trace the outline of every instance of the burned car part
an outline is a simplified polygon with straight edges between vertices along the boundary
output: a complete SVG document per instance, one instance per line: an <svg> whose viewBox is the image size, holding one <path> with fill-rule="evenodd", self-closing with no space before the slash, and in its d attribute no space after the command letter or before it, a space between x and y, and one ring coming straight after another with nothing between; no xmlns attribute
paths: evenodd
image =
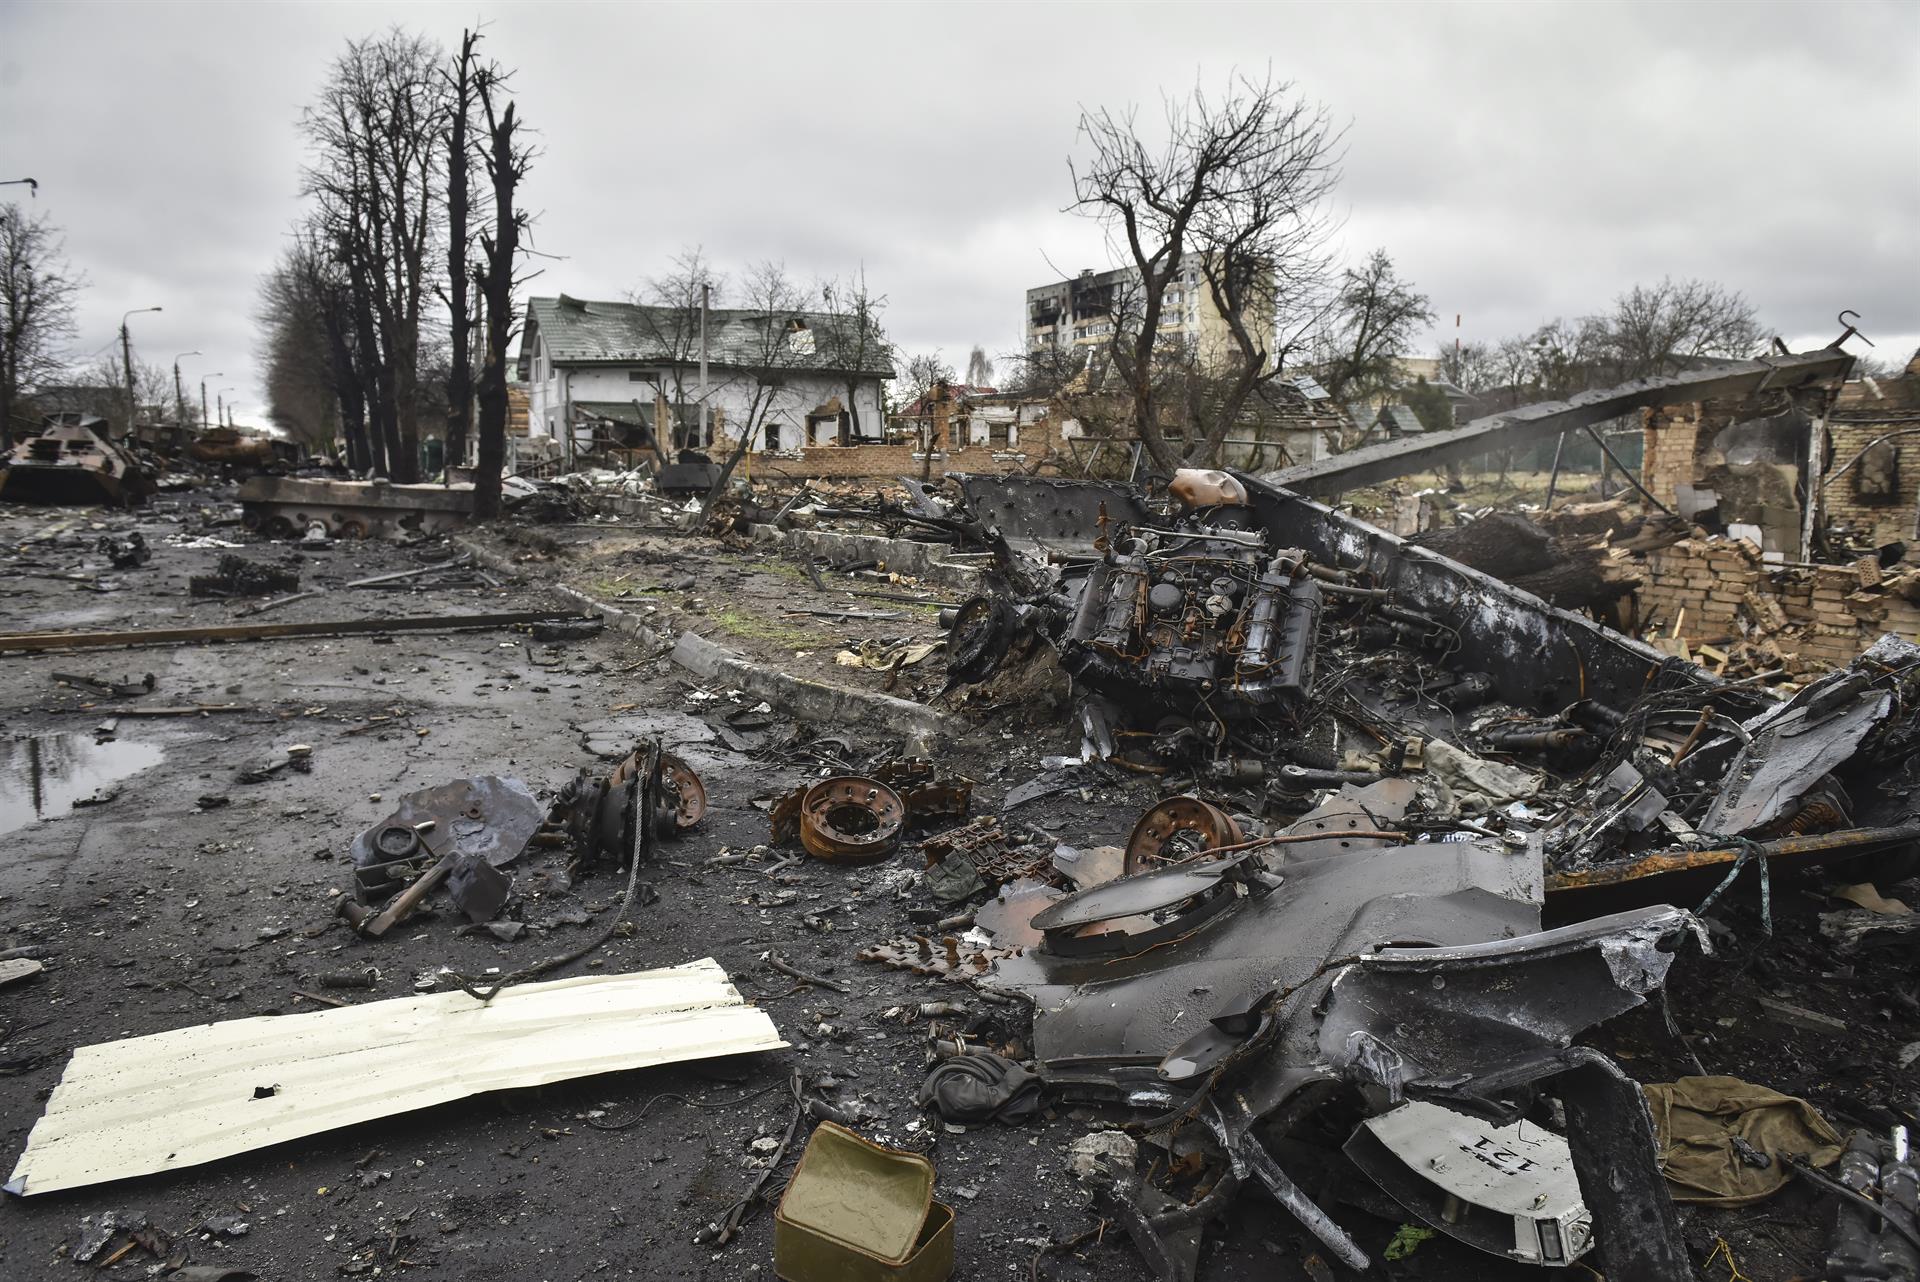
<svg viewBox="0 0 1920 1282"><path fill-rule="evenodd" d="M384 481L344 481L255 475L242 483L239 492L245 526L271 538L292 538L318 524L333 538L393 537L449 529L464 525L471 513L474 494L472 484L395 484Z"/></svg>
<svg viewBox="0 0 1920 1282"><path fill-rule="evenodd" d="M498 869L516 861L542 823L546 810L522 781L508 777L481 775L403 795L391 815L356 835L348 852L355 868L355 899L364 904L390 893L451 854L484 859Z"/></svg>
<svg viewBox="0 0 1920 1282"><path fill-rule="evenodd" d="M298 591L300 575L296 572L261 564L230 553L221 555L214 574L190 576L189 593L195 597L228 597L274 595Z"/></svg>
<svg viewBox="0 0 1920 1282"><path fill-rule="evenodd" d="M47 416L39 430L0 455L0 500L29 503L131 505L141 503L157 489L151 473L125 450L109 441L106 420L90 414L64 413Z"/></svg>
<svg viewBox="0 0 1920 1282"><path fill-rule="evenodd" d="M907 818L906 806L897 791L876 779L854 776L841 776L823 780L808 788L801 799L797 820L801 845L814 857L831 862L857 862L883 858L894 852Z"/></svg>
<svg viewBox="0 0 1920 1282"><path fill-rule="evenodd" d="M637 846L636 813L643 793L651 798L650 833L663 838L681 835L702 820L709 805L705 786L697 773L681 758L661 750L657 755L651 787L642 779L649 756L645 744L621 760L605 777L593 778L584 770L566 785L556 802L555 812L565 825L577 856L583 864L605 860L615 867L623 866Z"/></svg>
<svg viewBox="0 0 1920 1282"><path fill-rule="evenodd" d="M1345 1145L1345 1152L1375 1183L1432 1227L1484 1251L1531 1264L1560 1267L1573 1263L1593 1245L1591 1216L1582 1201L1566 1138L1533 1123L1496 1125L1478 1117L1418 1100L1364 1121Z"/></svg>
<svg viewBox="0 0 1920 1282"><path fill-rule="evenodd" d="M1896 1126L1886 1144L1867 1133L1856 1134L1839 1160L1837 1180L1830 1181L1805 1166L1795 1164L1794 1171L1841 1197L1827 1259L1827 1277L1834 1282L1895 1282L1920 1275L1920 1201L1906 1127Z"/></svg>
<svg viewBox="0 0 1920 1282"><path fill-rule="evenodd" d="M1170 863L1179 863L1224 846L1236 845L1246 840L1246 834L1229 814L1196 796L1177 796L1163 800L1146 811L1136 823L1125 847L1125 871L1129 874L1143 872Z"/></svg>
<svg viewBox="0 0 1920 1282"><path fill-rule="evenodd" d="M115 569L131 569L147 563L151 558L151 551L142 533L134 530L123 538L110 535L102 535L96 548L107 557Z"/></svg>
<svg viewBox="0 0 1920 1282"><path fill-rule="evenodd" d="M999 667L1019 629L1019 615L1015 606L1000 597L976 596L959 607L946 638L948 687L982 682Z"/></svg>
<svg viewBox="0 0 1920 1282"><path fill-rule="evenodd" d="M1304 572L1302 555L1289 551L1269 552L1261 534L1204 526L1186 530L1132 525L1119 530L1102 562L1063 582L1071 600L1054 641L1064 670L1091 689L1115 699L1148 699L1174 713L1205 707L1215 724L1265 710L1298 708L1311 683L1323 597L1319 581Z"/></svg>

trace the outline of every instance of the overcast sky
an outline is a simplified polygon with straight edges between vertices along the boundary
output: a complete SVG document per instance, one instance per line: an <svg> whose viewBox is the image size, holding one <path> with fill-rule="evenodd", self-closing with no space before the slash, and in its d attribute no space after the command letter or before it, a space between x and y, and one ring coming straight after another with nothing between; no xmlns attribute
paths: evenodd
<svg viewBox="0 0 1920 1282"><path fill-rule="evenodd" d="M89 278L74 355L83 362L109 350L126 308L164 306L131 322L140 359L162 365L187 349L186 378L221 370L246 422L264 414L250 318L256 285L299 211L300 116L345 40L397 23L453 43L476 16L489 24L485 51L517 70L518 101L545 147L524 191L546 261L535 292L618 299L692 244L727 268L771 258L805 281L864 269L897 343L963 363L976 342L995 354L1018 347L1025 289L1064 269L1108 265L1097 229L1063 210L1080 106L1140 104L1267 65L1348 123L1340 247L1351 258L1383 245L1445 318L1429 342L1500 338L1556 316L1598 311L1634 282L1697 275L1745 292L1766 324L1798 346L1829 341L1839 309L1856 308L1881 357L1904 362L1920 334L1920 3L1150 5L709 3L700 5L0 2L0 177L40 179L37 208L65 228L69 257Z"/></svg>

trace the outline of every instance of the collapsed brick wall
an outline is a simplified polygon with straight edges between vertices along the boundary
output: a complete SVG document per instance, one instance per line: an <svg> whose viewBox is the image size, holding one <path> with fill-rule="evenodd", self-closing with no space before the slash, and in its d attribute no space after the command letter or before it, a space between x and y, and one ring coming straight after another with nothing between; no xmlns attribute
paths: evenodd
<svg viewBox="0 0 1920 1282"><path fill-rule="evenodd" d="M1847 565L1810 567L1765 565L1752 542L1716 536L1692 539L1647 553L1637 597L1639 617L1664 638L1675 631L1694 648L1742 640L1763 642L1782 655L1826 665L1842 665L1864 651L1883 633L1894 632L1910 640L1920 640L1920 605L1909 597L1920 597L1920 571L1886 574L1872 557Z"/></svg>

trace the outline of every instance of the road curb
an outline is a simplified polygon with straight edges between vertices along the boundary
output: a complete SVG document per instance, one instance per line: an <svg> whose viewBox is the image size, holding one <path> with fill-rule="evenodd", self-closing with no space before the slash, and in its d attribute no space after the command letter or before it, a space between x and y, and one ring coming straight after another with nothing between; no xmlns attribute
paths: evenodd
<svg viewBox="0 0 1920 1282"><path fill-rule="evenodd" d="M857 723L903 736L912 755L927 755L958 731L943 715L924 705L885 694L832 685L763 666L751 658L689 630L671 634L649 626L638 615L559 583L543 583L538 586L584 609L600 614L609 626L653 649L670 649L672 662L704 679L721 681L756 695L798 717L814 720ZM467 537L455 536L454 543L490 569L522 577L524 567Z"/></svg>
<svg viewBox="0 0 1920 1282"><path fill-rule="evenodd" d="M987 591L985 571L982 566L947 560L953 549L947 544L932 544L873 535L795 528L777 531L763 524L755 528L755 541L809 554L830 562L873 561L896 573L908 575L927 583L975 596Z"/></svg>

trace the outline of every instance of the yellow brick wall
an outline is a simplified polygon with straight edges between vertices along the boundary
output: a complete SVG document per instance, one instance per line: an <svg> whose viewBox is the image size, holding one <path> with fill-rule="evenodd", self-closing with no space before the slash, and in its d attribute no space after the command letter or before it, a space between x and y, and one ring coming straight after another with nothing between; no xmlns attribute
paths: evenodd
<svg viewBox="0 0 1920 1282"><path fill-rule="evenodd" d="M1920 642L1920 606L1905 598L1900 580L1882 580L1875 564L1776 568L1764 566L1752 544L1716 536L1690 540L1647 554L1638 596L1639 616L1664 636L1672 634L1676 622L1689 645L1721 644L1731 639L1770 637L1782 652L1837 666L1859 655L1886 631Z"/></svg>

